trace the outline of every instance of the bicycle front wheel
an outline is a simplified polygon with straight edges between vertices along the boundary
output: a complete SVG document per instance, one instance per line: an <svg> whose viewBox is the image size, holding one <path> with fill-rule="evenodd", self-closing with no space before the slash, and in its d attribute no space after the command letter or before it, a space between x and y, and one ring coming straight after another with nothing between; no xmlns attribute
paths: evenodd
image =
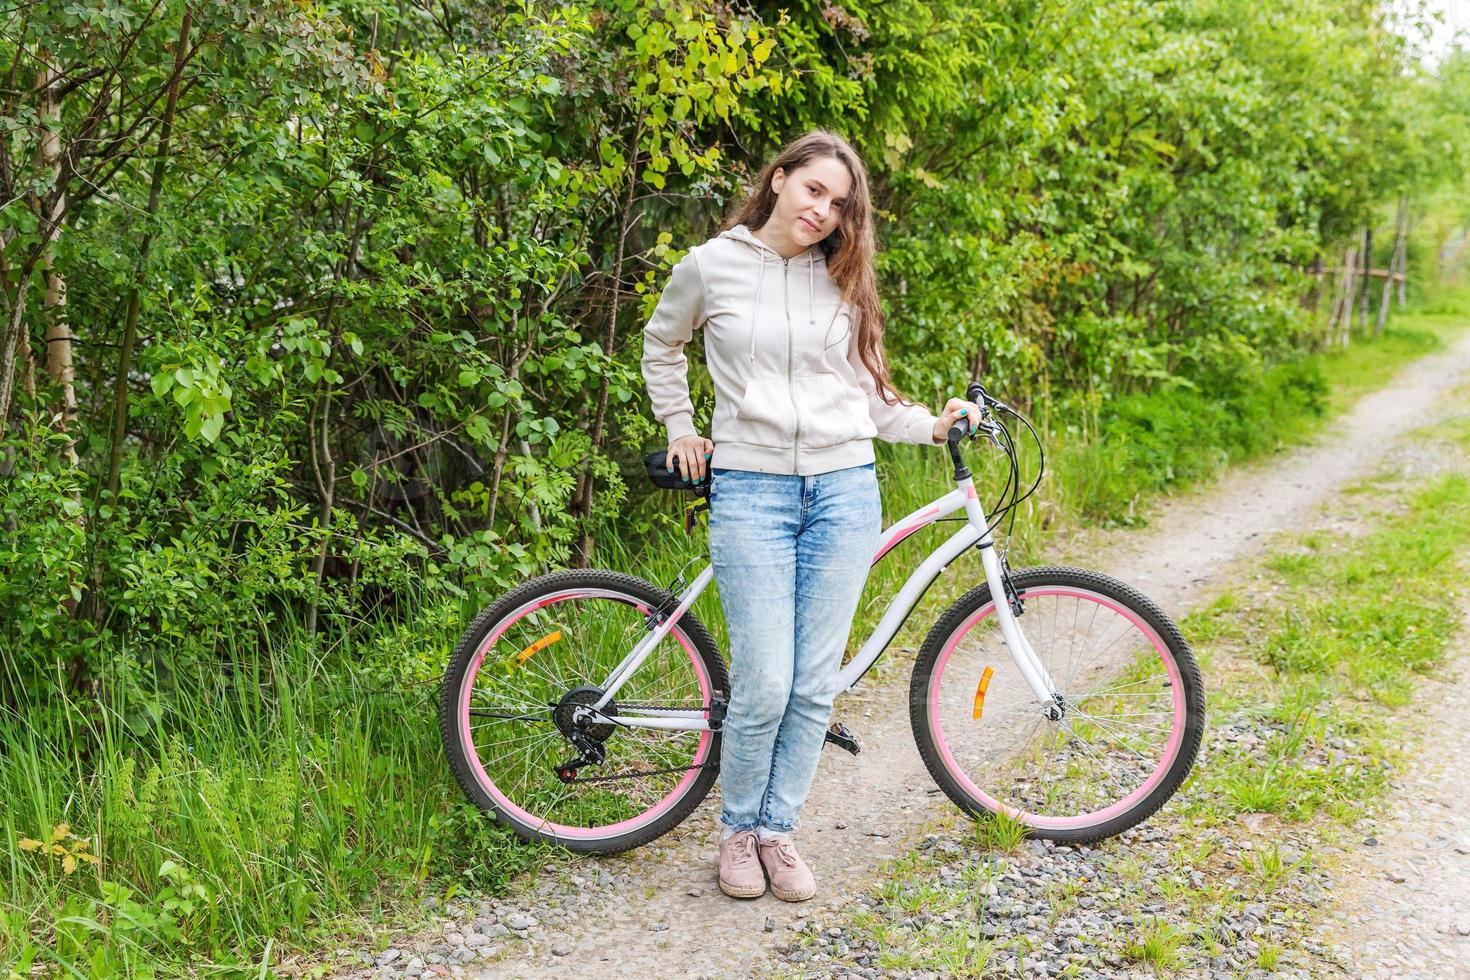
<svg viewBox="0 0 1470 980"><path fill-rule="evenodd" d="M677 825L701 802L718 775L719 732L648 728L588 717L583 708L596 702L609 675L677 601L669 592L634 577L604 570L569 570L534 578L490 606L471 624L451 657L440 697L440 728L451 767L468 797L526 841L540 840L585 853L613 854L648 842ZM601 712L608 718L630 720L673 711L687 720L708 719L715 701L728 697L727 670L707 629L687 611ZM601 758L575 768L568 763L590 756Z"/></svg>
<svg viewBox="0 0 1470 980"><path fill-rule="evenodd" d="M1039 701L1017 667L1003 639L988 586L980 586L960 598L932 628L916 660L910 691L911 722L920 753L936 782L960 808L972 814L1004 814L1025 826L1028 836L1068 842L1086 842L1112 836L1147 819L1177 790L1193 764L1203 735L1204 697L1199 671L1187 643L1169 618L1143 595L1113 578L1082 569L1053 566L1026 570L1011 577L1024 611L1017 621L1059 693L1049 701Z"/></svg>

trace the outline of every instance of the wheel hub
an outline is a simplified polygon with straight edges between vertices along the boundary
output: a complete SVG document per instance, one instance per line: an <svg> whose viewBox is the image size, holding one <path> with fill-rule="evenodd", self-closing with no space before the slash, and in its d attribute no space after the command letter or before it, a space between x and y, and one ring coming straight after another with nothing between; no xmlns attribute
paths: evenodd
<svg viewBox="0 0 1470 980"><path fill-rule="evenodd" d="M613 723L593 720L597 716L584 709L591 708L603 695L602 689L591 686L582 686L569 691L553 710L553 720L564 737L576 744L581 740L588 740L599 745L611 737L617 726ZM618 710L615 701L610 701L601 709L596 709L603 714L615 716Z"/></svg>
<svg viewBox="0 0 1470 980"><path fill-rule="evenodd" d="M1053 695L1053 703L1045 708L1043 712L1044 716L1050 721L1055 722L1060 721L1067 713L1067 704L1064 695L1058 693Z"/></svg>

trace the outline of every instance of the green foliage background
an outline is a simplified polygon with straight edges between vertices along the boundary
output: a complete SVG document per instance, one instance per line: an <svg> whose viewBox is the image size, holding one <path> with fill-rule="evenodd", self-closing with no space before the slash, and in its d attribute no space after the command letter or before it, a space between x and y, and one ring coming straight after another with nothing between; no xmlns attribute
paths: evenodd
<svg viewBox="0 0 1470 980"><path fill-rule="evenodd" d="M1409 271L1414 290L1436 278L1440 243L1463 222L1470 60L1457 53L1430 72L1387 5L1361 0L1003 0L993 3L438 3L78 0L17 6L0 15L0 324L15 352L13 401L0 421L0 698L6 835L44 834L63 819L103 849L103 871L89 888L13 852L0 889L0 953L42 949L124 971L155 956L250 962L273 936L301 938L389 883L453 876L493 887L523 860L448 799L423 707L449 645L471 611L525 576L576 562L647 570L643 545L673 532L679 519L639 483L640 452L663 444L641 391L641 326L681 250L706 238L776 147L814 125L838 130L865 155L879 208L888 356L900 391L936 406L976 376L1083 445L1055 488L1072 519L1120 520L1143 489L1168 486L1270 442L1269 416L1319 411L1323 382L1301 357L1322 345L1328 289L1308 273L1367 223L1389 240L1394 202L1407 194L1417 223ZM75 406L45 361L58 342L71 350ZM707 379L694 371L696 407L712 408ZM409 786L446 796L385 799ZM1112 470L1125 446L1136 470Z"/></svg>

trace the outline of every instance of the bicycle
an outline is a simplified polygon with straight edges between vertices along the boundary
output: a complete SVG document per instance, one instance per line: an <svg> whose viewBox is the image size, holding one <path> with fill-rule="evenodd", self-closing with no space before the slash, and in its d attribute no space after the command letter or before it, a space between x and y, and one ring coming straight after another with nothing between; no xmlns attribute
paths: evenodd
<svg viewBox="0 0 1470 980"><path fill-rule="evenodd" d="M1114 835L1149 818L1173 795L1193 765L1204 730L1204 690L1194 657L1176 625L1149 599L1115 578L1080 568L1047 565L1013 573L991 534L1040 485L1045 450L1029 420L972 382L967 395L982 408L979 420L951 428L946 443L954 467L955 489L887 527L876 547L875 564L907 537L940 520L964 522L909 575L872 632L838 676L838 693L852 689L874 664L929 586L957 557L979 549L985 579L954 602L931 627L914 663L909 689L910 722L921 756L934 780L960 809L974 816L1003 813L1021 824L1027 837L1085 843ZM613 854L654 840L684 820L707 795L718 773L720 735L730 687L725 662L709 632L688 610L714 577L708 562L690 583L680 574L668 589L621 572L568 569L530 579L489 606L470 625L451 656L439 702L440 729L452 770L469 798L524 840L560 844L575 852ZM983 509L959 444L983 434L1010 459L1006 483L990 513ZM1016 446L1002 416L1013 416L1031 430L1040 459L1035 483L1022 495ZM702 496L685 517L686 532L708 504L709 487L690 487L663 466L664 449L644 456L653 483ZM855 754L861 744L840 721L832 722L826 741Z"/></svg>

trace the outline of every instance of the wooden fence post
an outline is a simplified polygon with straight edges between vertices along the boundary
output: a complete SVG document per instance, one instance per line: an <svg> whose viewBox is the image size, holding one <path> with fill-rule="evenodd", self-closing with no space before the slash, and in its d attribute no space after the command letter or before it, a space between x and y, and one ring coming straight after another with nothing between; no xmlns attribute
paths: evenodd
<svg viewBox="0 0 1470 980"><path fill-rule="evenodd" d="M1339 344L1344 348L1349 347L1353 309L1355 305L1358 278L1357 261L1359 249L1354 241L1345 247L1343 258L1343 285L1340 309L1338 311L1338 321L1336 325L1340 335Z"/></svg>
<svg viewBox="0 0 1470 980"><path fill-rule="evenodd" d="M1371 281L1373 236L1371 227L1364 226L1362 237L1362 248L1359 266L1361 273L1361 277L1358 301L1358 319L1360 328L1366 334L1368 327Z"/></svg>
<svg viewBox="0 0 1470 980"><path fill-rule="evenodd" d="M1379 336L1384 328L1392 299L1392 290L1395 279L1399 274L1399 268L1405 246L1405 234L1407 218L1407 195L1401 194L1399 199L1395 225L1395 238L1379 304L1373 335L1375 337ZM1402 296L1399 304L1403 306Z"/></svg>
<svg viewBox="0 0 1470 980"><path fill-rule="evenodd" d="M1412 221L1407 208L1407 200L1405 197L1405 223L1404 238L1399 253L1399 266L1398 270L1401 274L1398 284L1398 301L1401 308L1406 304L1407 258L1407 240L1412 229Z"/></svg>

